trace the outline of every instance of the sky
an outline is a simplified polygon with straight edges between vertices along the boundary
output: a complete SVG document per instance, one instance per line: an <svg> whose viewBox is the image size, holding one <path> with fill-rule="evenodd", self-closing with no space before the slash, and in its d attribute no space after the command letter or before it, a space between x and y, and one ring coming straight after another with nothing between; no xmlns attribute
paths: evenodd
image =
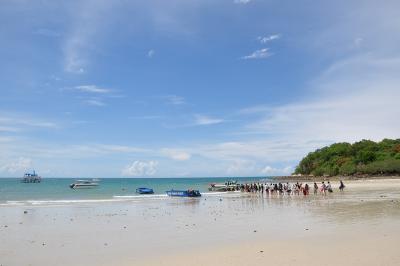
<svg viewBox="0 0 400 266"><path fill-rule="evenodd" d="M34 169L44 177L188 177L219 176L263 176L291 174L301 158L316 149L337 142L353 142L365 139L400 138L400 30L399 1L233 0L158 0L134 1L78 0L66 1L44 0L1 0L0 9L0 177L16 177Z"/></svg>

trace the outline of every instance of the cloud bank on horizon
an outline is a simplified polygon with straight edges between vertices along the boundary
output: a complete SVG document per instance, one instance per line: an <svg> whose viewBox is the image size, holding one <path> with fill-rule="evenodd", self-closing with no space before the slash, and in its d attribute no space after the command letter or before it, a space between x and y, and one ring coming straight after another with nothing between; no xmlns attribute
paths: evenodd
<svg viewBox="0 0 400 266"><path fill-rule="evenodd" d="M400 8L399 1L386 1L377 8L375 1L337 1L330 3L313 3L312 8L303 1L173 1L118 2L86 0L69 2L6 1L0 2L0 23L7 26L0 29L1 80L0 115L0 177L17 176L34 168L40 173L49 177L82 176L107 177L132 176L138 177L245 176L290 174L300 159L314 149L336 142L352 142L365 139L399 138L400 60L400 18L397 13Z"/></svg>

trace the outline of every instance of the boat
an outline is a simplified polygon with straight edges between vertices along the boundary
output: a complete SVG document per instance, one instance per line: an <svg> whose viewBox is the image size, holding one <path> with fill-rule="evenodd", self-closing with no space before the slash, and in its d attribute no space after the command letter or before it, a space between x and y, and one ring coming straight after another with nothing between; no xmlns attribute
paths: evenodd
<svg viewBox="0 0 400 266"><path fill-rule="evenodd" d="M138 188L136 189L136 193L143 194L154 194L154 193L153 189L149 188L145 188L141 187L143 188Z"/></svg>
<svg viewBox="0 0 400 266"><path fill-rule="evenodd" d="M190 190L192 189L186 190L175 190L171 189L173 190L166 191L167 195L173 197L201 197L201 193L197 190Z"/></svg>
<svg viewBox="0 0 400 266"><path fill-rule="evenodd" d="M35 171L34 169L33 172L34 173L25 173L24 176L21 181L23 183L40 183L41 181L41 176L38 176Z"/></svg>
<svg viewBox="0 0 400 266"><path fill-rule="evenodd" d="M209 191L219 191L217 192L224 191L235 191L237 187L237 181L228 181L223 184L214 183L210 184Z"/></svg>
<svg viewBox="0 0 400 266"><path fill-rule="evenodd" d="M93 180L78 180L71 184L70 183L70 188L72 189L89 188L93 188L98 186L99 184Z"/></svg>

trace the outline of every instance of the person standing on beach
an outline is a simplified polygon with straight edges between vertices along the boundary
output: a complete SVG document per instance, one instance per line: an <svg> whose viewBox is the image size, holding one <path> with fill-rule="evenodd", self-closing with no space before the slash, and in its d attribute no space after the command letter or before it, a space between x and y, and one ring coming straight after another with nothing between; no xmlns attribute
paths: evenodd
<svg viewBox="0 0 400 266"><path fill-rule="evenodd" d="M291 195L292 189L292 188L291 184L287 183L287 194L290 195Z"/></svg>
<svg viewBox="0 0 400 266"><path fill-rule="evenodd" d="M326 186L323 180L321 187L321 193L325 195L326 195Z"/></svg>
<svg viewBox="0 0 400 266"><path fill-rule="evenodd" d="M309 185L307 184L305 184L305 186L303 190L304 197L305 195L306 197L309 193Z"/></svg>
<svg viewBox="0 0 400 266"><path fill-rule="evenodd" d="M345 186L342 180L340 180L340 183L339 190L342 191L344 190Z"/></svg>
<svg viewBox="0 0 400 266"><path fill-rule="evenodd" d="M318 191L318 186L316 182L314 182L314 195L317 195Z"/></svg>
<svg viewBox="0 0 400 266"><path fill-rule="evenodd" d="M326 190L331 193L333 192L330 182L329 180L328 183L326 187Z"/></svg>

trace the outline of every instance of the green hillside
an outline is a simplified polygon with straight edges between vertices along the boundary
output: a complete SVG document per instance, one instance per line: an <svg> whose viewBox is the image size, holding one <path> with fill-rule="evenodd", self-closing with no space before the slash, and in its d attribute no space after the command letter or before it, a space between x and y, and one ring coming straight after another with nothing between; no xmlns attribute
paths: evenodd
<svg viewBox="0 0 400 266"><path fill-rule="evenodd" d="M310 153L305 157L301 161L295 170L295 174L312 175L318 176L327 175L331 176L342 175L379 175L400 174L400 139L385 139L380 142L376 142L368 140L363 140L354 144L346 143L336 143Z"/></svg>

